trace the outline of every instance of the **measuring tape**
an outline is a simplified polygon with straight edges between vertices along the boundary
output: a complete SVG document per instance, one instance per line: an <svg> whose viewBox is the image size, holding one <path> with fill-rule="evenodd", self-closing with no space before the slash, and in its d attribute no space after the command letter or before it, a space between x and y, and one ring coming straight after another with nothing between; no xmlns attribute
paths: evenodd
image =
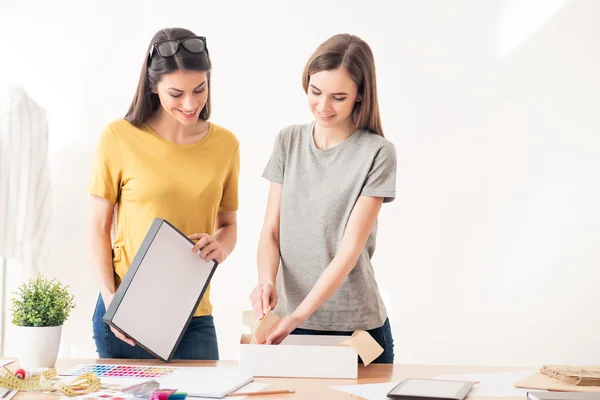
<svg viewBox="0 0 600 400"><path fill-rule="evenodd" d="M94 392L100 389L101 385L101 380L95 374L90 372L79 376L75 380L68 384L54 380L57 374L54 368L48 370L38 375L22 380L18 378L5 367L0 368L0 386L11 390L26 391L34 391L51 392L56 391L70 397Z"/></svg>

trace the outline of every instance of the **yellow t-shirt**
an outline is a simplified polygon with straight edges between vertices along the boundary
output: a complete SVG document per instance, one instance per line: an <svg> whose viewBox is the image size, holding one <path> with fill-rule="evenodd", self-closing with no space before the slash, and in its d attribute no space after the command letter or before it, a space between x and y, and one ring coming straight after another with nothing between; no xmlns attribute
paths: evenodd
<svg viewBox="0 0 600 400"><path fill-rule="evenodd" d="M117 286L122 281L148 230L155 218L164 218L185 234L202 233L213 234L217 212L237 211L238 206L239 144L233 133L226 129L211 123L207 134L199 142L192 144L176 144L157 134L146 123L139 129L126 120L122 119L110 123L104 130L99 141L87 190L91 194L104 198L116 205L117 217L116 234L113 246L113 262ZM209 286L193 316L211 315L212 311Z"/></svg>

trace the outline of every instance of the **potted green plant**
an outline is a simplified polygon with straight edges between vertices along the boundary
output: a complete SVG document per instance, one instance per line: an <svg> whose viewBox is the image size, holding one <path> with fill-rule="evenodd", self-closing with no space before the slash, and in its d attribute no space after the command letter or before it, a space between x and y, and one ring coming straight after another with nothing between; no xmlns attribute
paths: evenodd
<svg viewBox="0 0 600 400"><path fill-rule="evenodd" d="M58 354L63 323L67 320L71 311L74 307L74 296L69 293L68 286L63 285L55 279L48 279L39 273L36 277L24 282L13 294L11 311L12 315L12 322L18 331L17 333L20 343L18 356L21 367L27 368L48 367L54 367Z"/></svg>

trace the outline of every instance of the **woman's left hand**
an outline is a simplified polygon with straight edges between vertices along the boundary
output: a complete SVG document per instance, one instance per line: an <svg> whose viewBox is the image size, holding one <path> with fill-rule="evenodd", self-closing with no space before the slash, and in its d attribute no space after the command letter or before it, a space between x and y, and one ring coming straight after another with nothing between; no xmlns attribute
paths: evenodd
<svg viewBox="0 0 600 400"><path fill-rule="evenodd" d="M261 344L279 344L295 329L302 323L302 320L292 314L285 317L279 320L266 334Z"/></svg>
<svg viewBox="0 0 600 400"><path fill-rule="evenodd" d="M216 238L216 237L208 235L207 233L198 233L187 236L190 240L198 240L191 251L195 254L200 251L200 258L207 260L215 260L220 264L226 259L227 255Z"/></svg>

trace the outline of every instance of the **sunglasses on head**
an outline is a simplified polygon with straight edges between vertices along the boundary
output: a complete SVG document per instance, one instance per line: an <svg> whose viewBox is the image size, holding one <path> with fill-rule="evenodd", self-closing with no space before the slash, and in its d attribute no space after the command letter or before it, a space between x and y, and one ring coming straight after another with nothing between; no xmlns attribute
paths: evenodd
<svg viewBox="0 0 600 400"><path fill-rule="evenodd" d="M150 63L153 57L157 52L161 57L166 58L171 57L178 53L181 46L190 53L203 53L206 49L206 37L197 36L195 37L189 37L177 40L167 40L153 44L148 55L148 66Z"/></svg>

